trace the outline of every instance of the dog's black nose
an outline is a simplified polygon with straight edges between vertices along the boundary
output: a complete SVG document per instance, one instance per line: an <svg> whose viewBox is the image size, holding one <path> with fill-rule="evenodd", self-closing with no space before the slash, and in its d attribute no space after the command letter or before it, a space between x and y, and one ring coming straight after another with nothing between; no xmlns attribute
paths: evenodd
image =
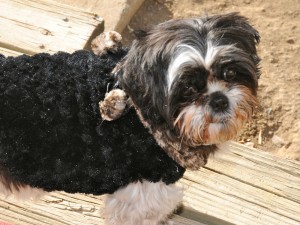
<svg viewBox="0 0 300 225"><path fill-rule="evenodd" d="M229 103L228 99L225 95L220 92L216 92L211 95L211 100L209 104L214 111L215 112L222 112L228 109L229 105Z"/></svg>

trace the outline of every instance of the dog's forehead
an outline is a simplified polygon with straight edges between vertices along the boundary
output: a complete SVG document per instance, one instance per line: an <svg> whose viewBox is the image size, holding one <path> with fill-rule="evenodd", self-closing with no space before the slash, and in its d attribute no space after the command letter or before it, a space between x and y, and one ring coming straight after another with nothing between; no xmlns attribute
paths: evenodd
<svg viewBox="0 0 300 225"><path fill-rule="evenodd" d="M152 46L156 46L157 52L153 55L163 55L165 59L169 59L167 82L170 86L180 70L184 72L184 68L195 67L205 68L208 72L212 70L212 66L217 60L219 64L229 60L233 57L238 61L235 56L239 55L247 63L254 64L252 58L256 53L256 44L258 40L256 40L257 31L248 23L247 19L236 14L227 14L229 15L199 18L177 19L168 21L159 25L150 33L149 42Z"/></svg>
<svg viewBox="0 0 300 225"><path fill-rule="evenodd" d="M158 25L148 33L147 40L151 45L166 46L175 46L181 44L197 45L202 52L206 50L208 40L215 45L222 45L235 44L240 48L252 53L256 53L255 45L259 42L259 33L249 24L247 19L235 13L230 14L206 17L179 19L175 19L167 21ZM170 48L166 48L166 50L170 50Z"/></svg>
<svg viewBox="0 0 300 225"><path fill-rule="evenodd" d="M231 45L220 46L216 46L212 44L212 43L208 41L207 46L205 51L202 51L196 46L181 44L176 47L177 50L173 57L168 69L168 83L170 86L173 82L179 71L183 71L187 68L193 67L194 68L202 68L208 71L212 71L212 66L220 57L225 56L231 52L236 48Z"/></svg>
<svg viewBox="0 0 300 225"><path fill-rule="evenodd" d="M185 69L194 68L201 68L211 72L215 64L221 65L230 60L237 60L247 67L253 77L258 75L258 69L255 67L259 64L259 59L256 54L256 45L259 40L258 32L248 23L247 19L234 13L230 14L207 17L180 19L169 20L154 27L133 43L126 60L125 75L134 74L139 70L138 75L147 79L156 78L156 84L159 79L167 88L166 93L171 86L174 80L177 76L183 73Z"/></svg>

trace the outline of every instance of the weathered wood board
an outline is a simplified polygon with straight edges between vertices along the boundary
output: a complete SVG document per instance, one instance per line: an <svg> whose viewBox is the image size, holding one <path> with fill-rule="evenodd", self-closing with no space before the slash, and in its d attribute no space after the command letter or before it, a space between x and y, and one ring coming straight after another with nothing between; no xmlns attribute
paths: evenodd
<svg viewBox="0 0 300 225"><path fill-rule="evenodd" d="M127 25L134 14L139 8L143 4L144 0L55 0L55 1L69 5L81 8L88 11L96 13L100 15L104 18L105 22L105 31L109 31L114 30L121 33Z"/></svg>
<svg viewBox="0 0 300 225"><path fill-rule="evenodd" d="M234 224L257 225L300 225L300 162L287 160L278 158L268 153L249 148L238 144L232 143L228 152L219 153L215 158L210 159L207 166L196 172L187 172L184 179L180 181L186 188L184 200L185 205L190 207L197 211L226 221Z"/></svg>
<svg viewBox="0 0 300 225"><path fill-rule="evenodd" d="M0 54L2 54L6 56L17 56L22 54L22 53L12 50L0 47Z"/></svg>
<svg viewBox="0 0 300 225"><path fill-rule="evenodd" d="M0 220L9 222L15 225L81 225L85 224L94 225L100 225L105 223L101 215L101 210L103 206L103 202L104 196L98 197L87 195L75 194L71 195L63 192L56 192L44 197L38 201L30 201L19 202L13 199L6 199L4 200L0 199ZM176 221L176 225L203 225L205 224L180 216L176 215L173 220Z"/></svg>
<svg viewBox="0 0 300 225"><path fill-rule="evenodd" d="M174 220L180 225L227 225L231 224L252 225L300 225L300 162L287 160L278 158L268 153L246 147L235 143L231 143L229 150L218 154L209 160L208 165L200 170L195 172L188 171L179 183L184 189L184 209L180 214L175 216ZM9 199L0 199L0 218L17 225L35 225L56 224L60 225L103 224L101 213L104 196L99 197L79 194L74 195L58 192L46 196L37 202L20 202Z"/></svg>
<svg viewBox="0 0 300 225"><path fill-rule="evenodd" d="M102 32L104 27L102 18L95 14L87 12L75 7L71 7L67 5L58 3L50 0L0 0L0 45L1 47L28 54L34 54L40 52L45 52L54 53L60 51L72 52L89 46L91 39Z"/></svg>

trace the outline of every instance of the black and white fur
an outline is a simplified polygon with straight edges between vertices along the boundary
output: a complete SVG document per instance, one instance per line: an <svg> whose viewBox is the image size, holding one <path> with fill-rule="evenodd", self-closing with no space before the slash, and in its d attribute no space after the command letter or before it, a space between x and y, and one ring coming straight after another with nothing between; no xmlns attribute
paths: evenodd
<svg viewBox="0 0 300 225"><path fill-rule="evenodd" d="M248 22L245 18L234 13L224 15L208 16L202 18L178 19L167 21L142 34L132 45L128 53L115 70L120 88L129 96L130 100L124 99L124 94L121 94L121 101L131 102L143 123L163 150L182 167L194 170L204 166L210 153L217 151L223 143L233 138L244 124L249 120L257 104L256 94L259 75L259 60L256 50L256 45L259 41L259 34ZM110 225L157 225L167 221L168 215L172 213L182 198L182 191L172 183L168 185L163 182L151 182L143 180L129 184L108 196L105 209L106 223ZM109 115L108 120L113 120L115 115L120 116L120 112Z"/></svg>
<svg viewBox="0 0 300 225"><path fill-rule="evenodd" d="M249 120L257 104L256 94L257 88L257 81L260 74L258 65L260 60L256 52L256 45L259 41L259 34L248 22L245 18L235 13L225 15L200 18L170 20L155 27L134 42L131 48L118 72L120 85L130 97L139 114L140 118L149 129L159 143L169 154L173 158L186 168L197 169L205 164L208 153L218 149L217 145L233 139L245 122ZM206 149L200 152L199 149Z"/></svg>
<svg viewBox="0 0 300 225"><path fill-rule="evenodd" d="M201 18L181 19L171 20L158 25L149 31L144 33L133 44L129 52L119 67L118 75L121 88L128 94L140 118L161 147L176 161L183 167L194 170L204 166L210 153L217 151L227 141L234 138L245 123L250 120L257 105L256 93L260 74L259 67L259 59L257 55L256 46L260 39L258 32L248 23L247 19L235 13ZM164 216L157 214L158 216L146 223L142 215L131 223L156 225ZM168 206L163 204L158 208L149 206L145 203L141 204L154 213L163 212L167 215L163 209L176 205L171 200ZM168 187L160 187L166 195L173 193L175 189L163 190ZM110 198L115 199L122 192L127 193L129 189L123 189ZM112 224L121 224L128 220L119 216L117 222ZM128 188L133 189L145 190L138 184ZM177 192L175 199L180 199L181 193ZM147 196L150 192L145 191L142 196ZM169 199L164 197L158 192L161 199ZM150 201L151 197L144 202ZM110 220L115 221L113 216Z"/></svg>

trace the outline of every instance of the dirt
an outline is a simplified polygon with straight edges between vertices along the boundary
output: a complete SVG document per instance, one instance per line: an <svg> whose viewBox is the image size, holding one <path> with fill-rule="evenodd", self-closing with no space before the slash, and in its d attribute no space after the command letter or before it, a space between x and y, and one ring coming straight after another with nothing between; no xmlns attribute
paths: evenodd
<svg viewBox="0 0 300 225"><path fill-rule="evenodd" d="M123 33L124 43L128 45L134 38L133 31L146 28L172 18L178 18L199 16L233 12L238 12L249 19L250 23L260 32L261 40L258 49L261 60L261 68L262 73L259 83L259 92L260 106L258 111L253 117L252 122L248 123L242 133L237 137L236 141L244 144L275 153L283 157L300 160L300 46L300 0L189 0L145 0L145 2L133 18L127 28Z"/></svg>

